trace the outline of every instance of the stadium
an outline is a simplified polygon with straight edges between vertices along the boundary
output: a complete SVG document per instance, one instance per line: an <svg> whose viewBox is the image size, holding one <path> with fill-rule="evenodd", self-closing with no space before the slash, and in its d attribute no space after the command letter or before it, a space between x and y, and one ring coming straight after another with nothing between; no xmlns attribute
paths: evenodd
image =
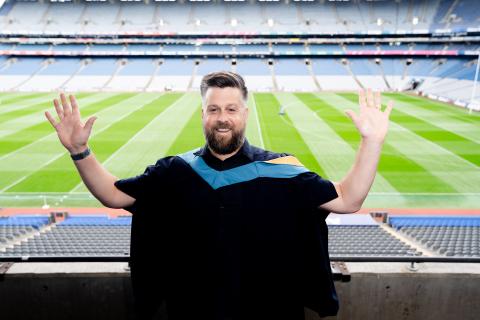
<svg viewBox="0 0 480 320"><path fill-rule="evenodd" d="M0 317L7 319L134 319L129 263L131 235L135 232L135 216L124 210L106 208L90 194L43 112L54 109L52 101L61 91L76 95L83 118L98 116L88 144L104 167L118 178L137 176L161 157L181 154L206 144L202 130L200 84L203 75L224 69L244 76L249 92L249 115L246 135L250 144L269 150L294 154L308 169L337 182L349 171L362 138L344 111L358 108L358 90L370 88L382 92L383 102L394 101L388 136L383 148L375 182L359 214L330 214L327 218L330 260L340 302L338 315L327 319L478 319L480 312L480 159L480 89L478 85L480 58L480 16L476 0L109 0L0 0ZM156 263L161 264L161 255L153 242L146 252ZM305 309L305 320L321 319L314 311ZM163 305L154 319L166 319Z"/></svg>

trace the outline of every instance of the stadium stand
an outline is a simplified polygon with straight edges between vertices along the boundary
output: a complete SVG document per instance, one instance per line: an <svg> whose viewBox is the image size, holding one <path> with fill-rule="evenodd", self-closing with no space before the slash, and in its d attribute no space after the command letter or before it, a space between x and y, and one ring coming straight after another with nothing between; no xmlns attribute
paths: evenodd
<svg viewBox="0 0 480 320"><path fill-rule="evenodd" d="M17 242L31 235L36 233L45 226L49 224L49 216L13 216L11 217L0 217L0 256L2 252L1 249Z"/></svg>
<svg viewBox="0 0 480 320"><path fill-rule="evenodd" d="M440 216L431 217L425 216L420 216L398 217L393 216L389 219L392 227L441 255L461 257L480 257L479 239L480 235L480 217L463 217L457 216L453 217L449 216L444 217Z"/></svg>
<svg viewBox="0 0 480 320"><path fill-rule="evenodd" d="M331 258L350 257L392 257L421 256L422 252L408 245L388 232L369 215L349 215L345 216L330 214L327 219L327 223L329 227L329 250Z"/></svg>
<svg viewBox="0 0 480 320"><path fill-rule="evenodd" d="M169 2L137 2L117 1L113 7L110 3L98 2L93 6L86 2L67 1L63 2L15 1L10 0L2 7L0 24L5 31L21 30L25 32L68 33L99 33L115 33L140 31L145 32L209 33L228 32L256 32L260 30L290 33L293 29L307 33L362 33L367 31L386 32L390 33L442 29L465 30L473 26L478 27L478 17L475 12L476 4L474 0L453 1L437 0L425 2L397 1L394 6L390 1L379 2L372 6L367 2L360 2L356 5L340 1L311 1L297 2L295 7L283 1L271 3L265 2L236 2L198 3L194 1L184 1L180 7L175 1Z"/></svg>
<svg viewBox="0 0 480 320"><path fill-rule="evenodd" d="M359 256L375 256L379 257L392 256L415 256L416 250L392 236L379 226L364 226L358 225L356 226L334 226L329 228L330 243L329 250L332 257Z"/></svg>
<svg viewBox="0 0 480 320"><path fill-rule="evenodd" d="M246 76L251 90L261 91L282 90L306 91L319 90L355 90L368 87L386 91L401 91L413 88L421 94L466 107L470 102L480 44L475 36L479 29L480 21L474 13L475 0L413 2L409 1L384 2L297 1L292 5L283 0L273 3L262 1L228 2L164 1L144 2L116 1L91 3L87 1L48 2L9 0L0 8L0 56L0 91L47 91L61 89L76 91L118 90L151 91L197 89L201 76L209 70L219 69L234 70ZM12 41L11 34L20 34L22 40ZM78 37L86 34L94 36L86 40ZM455 32L466 33L459 38ZM157 35L167 35L162 41ZM474 99L480 98L478 91Z"/></svg>
<svg viewBox="0 0 480 320"><path fill-rule="evenodd" d="M3 252L0 248L0 257L4 256L55 257L87 256L91 257L100 256L128 256L129 252L131 221L131 217L119 217L114 219L110 219L106 216L71 216L60 223L51 225L49 229L12 246L7 246ZM20 233L24 234L29 230L24 227L39 229L40 223L46 224L48 217L38 218L13 217L7 219L10 227L15 229L8 229L16 232L8 231L14 235ZM7 234L7 239L12 236Z"/></svg>
<svg viewBox="0 0 480 320"><path fill-rule="evenodd" d="M480 217L440 216L390 216L387 223L378 223L369 214L346 215L330 214L327 219L329 230L329 251L332 259L376 258L378 259L395 258L403 259L425 257L424 251L431 252L427 257L454 257L459 258L480 257L478 243L480 235ZM28 257L33 258L48 257L52 258L73 257L129 257L130 243L131 216L122 216L110 219L107 215L83 215L69 215L63 220L55 222L47 216L14 216L0 218L0 258Z"/></svg>
<svg viewBox="0 0 480 320"><path fill-rule="evenodd" d="M332 58L302 58L298 56L276 58L268 64L268 59L258 60L225 58L226 51L217 52L210 48L206 48L210 54L219 53L219 57L212 57L197 59L191 57L175 58L175 56L196 51L193 46L166 45L163 49L163 53L174 54L162 59L161 69L156 62L160 57L143 57L115 58L110 56L78 58L78 56L49 58L10 55L2 59L0 71L2 78L0 82L1 90L36 91L47 91L57 89L69 78L68 86L69 90L124 90L132 87L124 83L131 81L136 84L132 90L142 90L155 72L155 81L161 85L152 86L162 91L167 87L176 90L185 90L196 87L205 70L229 70L233 68L248 78L255 76L248 84L254 90L281 90L310 91L320 89L329 90L355 90L361 87L369 87L381 90L402 91L412 79L422 79L423 83L420 90L432 94L446 93L454 100L468 101L473 85L477 61L468 57L434 59L426 57L410 58L410 64L405 58L383 57L362 58L358 57ZM121 46L115 46L115 51L107 51L95 45L90 47L89 52L101 53L122 52ZM54 48L62 52L83 47L70 47L61 45ZM181 78L162 79L161 76L176 76ZM443 89L451 83L456 84L447 91ZM129 46L134 54L140 47ZM259 47L254 45L253 51L242 51L249 54ZM246 46L236 48L238 52L244 50ZM315 76L319 83L318 89L315 83ZM480 92L475 96L480 98Z"/></svg>

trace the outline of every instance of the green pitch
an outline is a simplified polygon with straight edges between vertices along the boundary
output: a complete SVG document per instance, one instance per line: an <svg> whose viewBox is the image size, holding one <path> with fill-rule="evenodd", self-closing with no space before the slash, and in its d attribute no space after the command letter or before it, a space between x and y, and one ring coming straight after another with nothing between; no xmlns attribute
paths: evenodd
<svg viewBox="0 0 480 320"><path fill-rule="evenodd" d="M441 103L403 94L384 94L384 102L390 99L395 101L395 108L392 113L390 130L384 146L377 177L364 207L373 208L409 207L448 208L480 208L480 114L470 115L464 110ZM96 156L108 170L118 177L123 178L141 174L147 165L154 164L159 157L178 154L202 146L204 142L200 119L201 101L198 93L78 93L77 96L83 118L94 114L98 117L89 143ZM52 93L0 93L0 207L39 207L46 203L51 207L86 206L100 206L83 185L69 156L60 144L53 129L44 117L43 112L49 109L53 114ZM337 181L345 175L354 161L360 138L350 119L344 113L345 108L357 110L357 95L353 93L255 93L249 99L250 112L247 134L250 143L270 150L294 154L305 166L326 178Z"/></svg>

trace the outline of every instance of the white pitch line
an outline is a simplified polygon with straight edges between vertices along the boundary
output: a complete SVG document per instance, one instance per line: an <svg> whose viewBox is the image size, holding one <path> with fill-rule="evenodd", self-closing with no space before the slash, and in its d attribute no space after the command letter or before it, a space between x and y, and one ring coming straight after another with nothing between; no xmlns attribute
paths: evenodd
<svg viewBox="0 0 480 320"><path fill-rule="evenodd" d="M265 147L265 145L263 139L262 130L259 121L258 114L258 110L253 95L251 95L251 103L252 103L255 110L255 120L257 125L261 147L263 150Z"/></svg>

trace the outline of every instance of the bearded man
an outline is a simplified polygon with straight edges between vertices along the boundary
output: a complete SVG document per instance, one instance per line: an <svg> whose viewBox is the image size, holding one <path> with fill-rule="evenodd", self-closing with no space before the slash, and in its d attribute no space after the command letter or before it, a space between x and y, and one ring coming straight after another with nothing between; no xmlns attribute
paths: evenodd
<svg viewBox="0 0 480 320"><path fill-rule="evenodd" d="M360 114L347 110L362 137L355 163L341 182L331 182L308 170L292 155L267 151L250 145L244 136L248 117L248 92L242 76L231 72L214 72L203 77L201 84L203 129L206 140L205 146L183 154L162 158L138 176L120 180L108 172L95 158L87 144L96 117L91 117L83 124L74 96L68 101L64 95L54 100L59 122L46 111L46 116L56 130L61 142L70 153L85 185L103 205L113 208L124 208L133 213L130 264L137 316L141 319L154 319L161 304L165 306L169 319L206 319L210 320L265 319L304 320L304 307L312 309L322 316L336 315L339 306L331 272L328 250L328 232L325 219L329 213L353 213L360 209L374 180L381 149L388 130L388 120L392 107L391 102L383 112L379 93L360 91Z"/></svg>

